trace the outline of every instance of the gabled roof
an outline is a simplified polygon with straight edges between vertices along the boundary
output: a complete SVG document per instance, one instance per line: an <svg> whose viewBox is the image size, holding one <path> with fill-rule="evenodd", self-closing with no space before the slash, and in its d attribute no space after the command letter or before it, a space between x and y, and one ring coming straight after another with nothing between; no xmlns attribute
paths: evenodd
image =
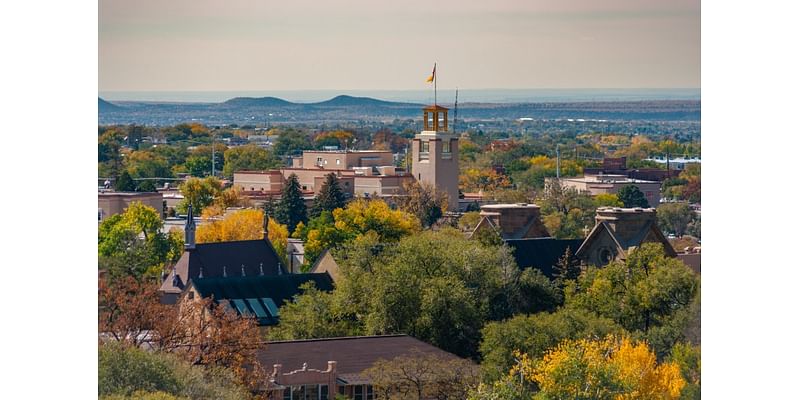
<svg viewBox="0 0 800 400"><path fill-rule="evenodd" d="M599 221L595 226L576 252L576 256L583 258L585 253L596 239L603 233L607 233L617 246L618 254L621 254L623 259L627 256L629 250L639 247L643 242L657 242L663 244L667 257L674 257L677 255L669 242L657 226L656 221L649 221L634 235L627 240L624 240L611 229L606 221Z"/></svg>
<svg viewBox="0 0 800 400"><path fill-rule="evenodd" d="M333 291L333 281L328 273L313 273L311 274L290 274L270 276L198 278L191 280L189 286L193 287L203 298L213 297L214 301L234 310L240 315L244 314L257 317L260 325L272 325L277 323L278 317L277 308L290 301L295 295L300 294L300 286L308 282L314 282L317 289L325 291Z"/></svg>
<svg viewBox="0 0 800 400"><path fill-rule="evenodd" d="M326 370L328 361L337 361L336 370L338 377L346 383L365 382L359 375L369 368L378 360L391 360L399 356L417 354L430 354L440 356L447 359L458 359L459 357L407 335L386 335L381 336L347 337L268 342L265 349L260 351L257 356L259 361L265 369L272 370L273 364L282 364L282 372L286 372L301 369L305 363L309 369Z"/></svg>
<svg viewBox="0 0 800 400"><path fill-rule="evenodd" d="M581 239L558 239L550 237L548 238L512 239L504 241L513 249L513 254L518 266L523 269L532 267L538 269L545 275L551 278L554 276L554 267L564 255L568 247L573 255L584 240Z"/></svg>
<svg viewBox="0 0 800 400"><path fill-rule="evenodd" d="M170 274L162 284L160 290L165 293L181 293L190 280L200 277L210 278L227 276L232 277L242 275L242 266L244 266L245 276L258 276L263 275L270 276L288 273L284 266L280 265L279 258L269 241L261 239L252 240L206 243L196 244L195 249L187 249L176 264L174 270L178 278L173 285L173 274Z"/></svg>

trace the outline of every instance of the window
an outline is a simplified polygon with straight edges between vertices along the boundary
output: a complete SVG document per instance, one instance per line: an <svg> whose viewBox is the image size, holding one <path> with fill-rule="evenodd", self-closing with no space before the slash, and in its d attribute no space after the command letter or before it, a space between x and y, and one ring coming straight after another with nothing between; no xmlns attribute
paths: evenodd
<svg viewBox="0 0 800 400"><path fill-rule="evenodd" d="M367 385L366 388L366 399L369 400L373 400L374 398L374 394L372 385Z"/></svg>
<svg viewBox="0 0 800 400"><path fill-rule="evenodd" d="M322 164L323 159L321 158L323 157L318 157L316 162L318 163L316 164Z"/></svg>
<svg viewBox="0 0 800 400"><path fill-rule="evenodd" d="M358 386L354 386L354 395L353 399L356 400L364 400L364 387L361 385L356 385Z"/></svg>
<svg viewBox="0 0 800 400"><path fill-rule="evenodd" d="M287 387L284 391L283 395L283 399L286 400L292 400L292 396L291 395L292 393L291 388Z"/></svg>
<svg viewBox="0 0 800 400"><path fill-rule="evenodd" d="M430 142L428 141L422 141L421 144L421 152L428 153L429 151Z"/></svg>
<svg viewBox="0 0 800 400"><path fill-rule="evenodd" d="M320 385L319 388L320 397L319 395L320 400L328 400L328 386L326 385Z"/></svg>
<svg viewBox="0 0 800 400"><path fill-rule="evenodd" d="M324 160L323 164L327 165L327 161L329 160Z"/></svg>
<svg viewBox="0 0 800 400"><path fill-rule="evenodd" d="M450 140L446 140L444 141L443 142L443 150L441 150L445 153L450 153L451 151L451 144Z"/></svg>
<svg viewBox="0 0 800 400"><path fill-rule="evenodd" d="M336 161L336 165L340 165L341 164L341 160L337 158Z"/></svg>

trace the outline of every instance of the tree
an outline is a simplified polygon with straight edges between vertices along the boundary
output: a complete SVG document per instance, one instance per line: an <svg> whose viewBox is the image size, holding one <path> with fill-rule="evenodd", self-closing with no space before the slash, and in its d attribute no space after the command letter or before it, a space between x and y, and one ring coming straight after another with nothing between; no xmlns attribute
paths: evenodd
<svg viewBox="0 0 800 400"><path fill-rule="evenodd" d="M616 324L610 319L598 316L586 311L561 308L557 311L552 313L543 312L531 315L516 315L510 319L498 322L491 322L485 325L482 330L482 341L480 345L480 351L484 376L491 381L499 379L515 364L514 351L518 350L534 358L538 358L551 348L566 339L575 339L602 336L611 333L623 333L623 329Z"/></svg>
<svg viewBox="0 0 800 400"><path fill-rule="evenodd" d="M306 207L300 187L297 175L293 173L288 178L283 188L281 197L275 208L275 218L282 224L286 225L290 232L294 232L298 223L302 222L304 223L308 221L306 211Z"/></svg>
<svg viewBox="0 0 800 400"><path fill-rule="evenodd" d="M556 348L549 351L537 362L531 359L528 355L517 353L520 362L512 369L512 373L517 373L530 382L537 384L539 391L535 398L547 399L560 398L595 400L627 398L625 399L678 399L682 390L686 383L677 364L669 362L658 363L655 355L644 342L638 342L625 337L617 337L610 335L601 340L583 339L564 341Z"/></svg>
<svg viewBox="0 0 800 400"><path fill-rule="evenodd" d="M700 346L695 346L688 343L677 343L672 349L668 359L671 362L677 364L685 381L687 382L681 393L681 399L700 399L701 377L701 357Z"/></svg>
<svg viewBox="0 0 800 400"><path fill-rule="evenodd" d="M646 208L650 206L647 200L644 195L638 187L634 185L626 185L620 188L617 195L620 201L622 201L624 206L630 208L635 207L639 207Z"/></svg>
<svg viewBox="0 0 800 400"><path fill-rule="evenodd" d="M137 178L168 178L173 176L171 169L166 159L158 154L148 150L132 151L126 155L125 160L126 168L132 177Z"/></svg>
<svg viewBox="0 0 800 400"><path fill-rule="evenodd" d="M448 202L448 196L446 192L436 190L433 186L428 183L420 182L414 180L412 181L403 183L403 187L406 194L405 196L398 198L398 204L400 209L408 213L416 216L425 227L433 225L443 214L447 210Z"/></svg>
<svg viewBox="0 0 800 400"><path fill-rule="evenodd" d="M207 177L202 179L196 178L189 178L178 187L184 197L177 207L178 210L185 213L189 205L193 206L193 211L197 214L201 214L204 208L212 204L222 191L222 184L220 180L214 177Z"/></svg>
<svg viewBox="0 0 800 400"><path fill-rule="evenodd" d="M568 283L565 288L565 306L589 311L613 320L631 333L646 337L659 356L663 356L670 351L673 345L684 338L686 328L691 322L694 314L699 311L699 279L687 266L677 259L665 257L662 244L646 243L630 254L625 262L617 261L602 268L590 267L582 272L581 276L576 281Z"/></svg>
<svg viewBox="0 0 800 400"><path fill-rule="evenodd" d="M194 177L204 177L210 175L212 170L212 162L211 157L207 156L197 155L192 155L187 157L185 162L185 166L190 175Z"/></svg>
<svg viewBox="0 0 800 400"><path fill-rule="evenodd" d="M466 398L468 392L476 386L478 381L478 368L469 361L455 358L446 358L437 354L424 354L420 352L412 352L411 354L396 357L390 360L379 360L363 373L372 383L378 399L427 399L432 398L445 400L449 399L458 400Z"/></svg>
<svg viewBox="0 0 800 400"><path fill-rule="evenodd" d="M392 210L383 200L369 200L359 199L349 203L345 208L336 209L332 212L324 211L317 217L308 222L308 225L298 225L297 236L305 241L305 258L307 266L313 263L324 250L336 247L354 240L361 235L374 231L381 242L395 242L402 237L420 231L419 222L414 216L399 210Z"/></svg>
<svg viewBox="0 0 800 400"><path fill-rule="evenodd" d="M131 192L136 190L136 185L127 170L123 170L119 176L115 183L115 190L119 192Z"/></svg>
<svg viewBox="0 0 800 400"><path fill-rule="evenodd" d="M237 211L232 213L222 219L214 219L206 218L207 222L197 227L196 238L198 243L251 240L261 239L263 236L263 212L259 210L251 209Z"/></svg>
<svg viewBox="0 0 800 400"><path fill-rule="evenodd" d="M162 305L156 285L138 282L129 278L120 281L107 283L101 281L99 297L99 331L106 340L135 347L147 347L157 351L173 353L193 365L227 368L236 378L237 382L254 389L261 385L264 372L256 357L256 352L262 348L262 339L257 323L253 318L241 317L234 312L214 303L212 299L181 299L177 305Z"/></svg>
<svg viewBox="0 0 800 400"><path fill-rule="evenodd" d="M567 247L563 256L558 261L554 267L556 280L562 288L566 281L575 279L579 276L581 271L580 266L580 260L574 257L569 247Z"/></svg>
<svg viewBox="0 0 800 400"><path fill-rule="evenodd" d="M690 223L694 220L696 215L689 205L685 203L666 203L658 206L657 211L657 216L658 224L662 231L675 234L680 237L686 233Z"/></svg>
<svg viewBox="0 0 800 400"><path fill-rule="evenodd" d="M222 170L225 177L232 177L235 172L242 170L263 170L280 167L283 163L269 151L254 144L250 144L242 146L231 147L224 152L224 166Z"/></svg>
<svg viewBox="0 0 800 400"><path fill-rule="evenodd" d="M334 173L330 173L325 176L325 180L322 185L319 192L315 198L311 213L312 218L319 216L321 212L326 211L332 212L338 208L344 208L346 204L346 198L339 184L339 180Z"/></svg>
<svg viewBox="0 0 800 400"><path fill-rule="evenodd" d="M235 383L235 378L226 370L219 368L210 368L192 365L173 355L159 352L152 352L111 342L100 346L98 350L98 391L101 400L131 400L135 399L158 400L207 398L227 400L236 400L249 397L248 391L242 386Z"/></svg>
<svg viewBox="0 0 800 400"><path fill-rule="evenodd" d="M139 202L132 202L124 213L115 215L103 221L100 225L98 231L98 254L100 267L107 270L112 279L128 276L139 278L147 277L154 278L158 276L166 264L177 261L182 252L183 243L180 235L172 232L166 234L161 231L163 224L160 218L160 212Z"/></svg>
<svg viewBox="0 0 800 400"><path fill-rule="evenodd" d="M296 154L304 150L308 150L313 148L313 146L308 135L300 131L290 128L288 128L279 133L279 136L273 147L274 154L282 156ZM270 131L270 135L274 132Z"/></svg>
<svg viewBox="0 0 800 400"><path fill-rule="evenodd" d="M293 339L306 339L326 337L340 337L358 335L359 331L352 321L342 315L340 307L333 294L317 289L312 281L301 286L302 295L296 297L295 301L284 305L280 308L281 323L269 329L268 335L272 340Z"/></svg>

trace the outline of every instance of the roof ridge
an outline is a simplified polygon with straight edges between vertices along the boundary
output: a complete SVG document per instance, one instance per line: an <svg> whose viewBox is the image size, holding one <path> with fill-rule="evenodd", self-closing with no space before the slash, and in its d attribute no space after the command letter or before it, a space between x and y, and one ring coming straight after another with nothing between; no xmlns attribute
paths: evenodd
<svg viewBox="0 0 800 400"><path fill-rule="evenodd" d="M270 344L295 343L300 342L328 341L343 340L366 339L374 339L396 337L412 337L406 334L388 334L384 335L376 335L354 336L349 336L326 338L299 339L267 341L266 343Z"/></svg>

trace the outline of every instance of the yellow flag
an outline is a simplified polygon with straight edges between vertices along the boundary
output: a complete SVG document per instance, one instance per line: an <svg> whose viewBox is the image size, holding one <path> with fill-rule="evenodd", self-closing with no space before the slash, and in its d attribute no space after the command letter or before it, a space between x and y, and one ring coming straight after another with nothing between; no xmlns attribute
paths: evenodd
<svg viewBox="0 0 800 400"><path fill-rule="evenodd" d="M430 76L427 78L426 82L428 82L429 83L434 81L436 72L436 64L434 64L433 70Z"/></svg>

